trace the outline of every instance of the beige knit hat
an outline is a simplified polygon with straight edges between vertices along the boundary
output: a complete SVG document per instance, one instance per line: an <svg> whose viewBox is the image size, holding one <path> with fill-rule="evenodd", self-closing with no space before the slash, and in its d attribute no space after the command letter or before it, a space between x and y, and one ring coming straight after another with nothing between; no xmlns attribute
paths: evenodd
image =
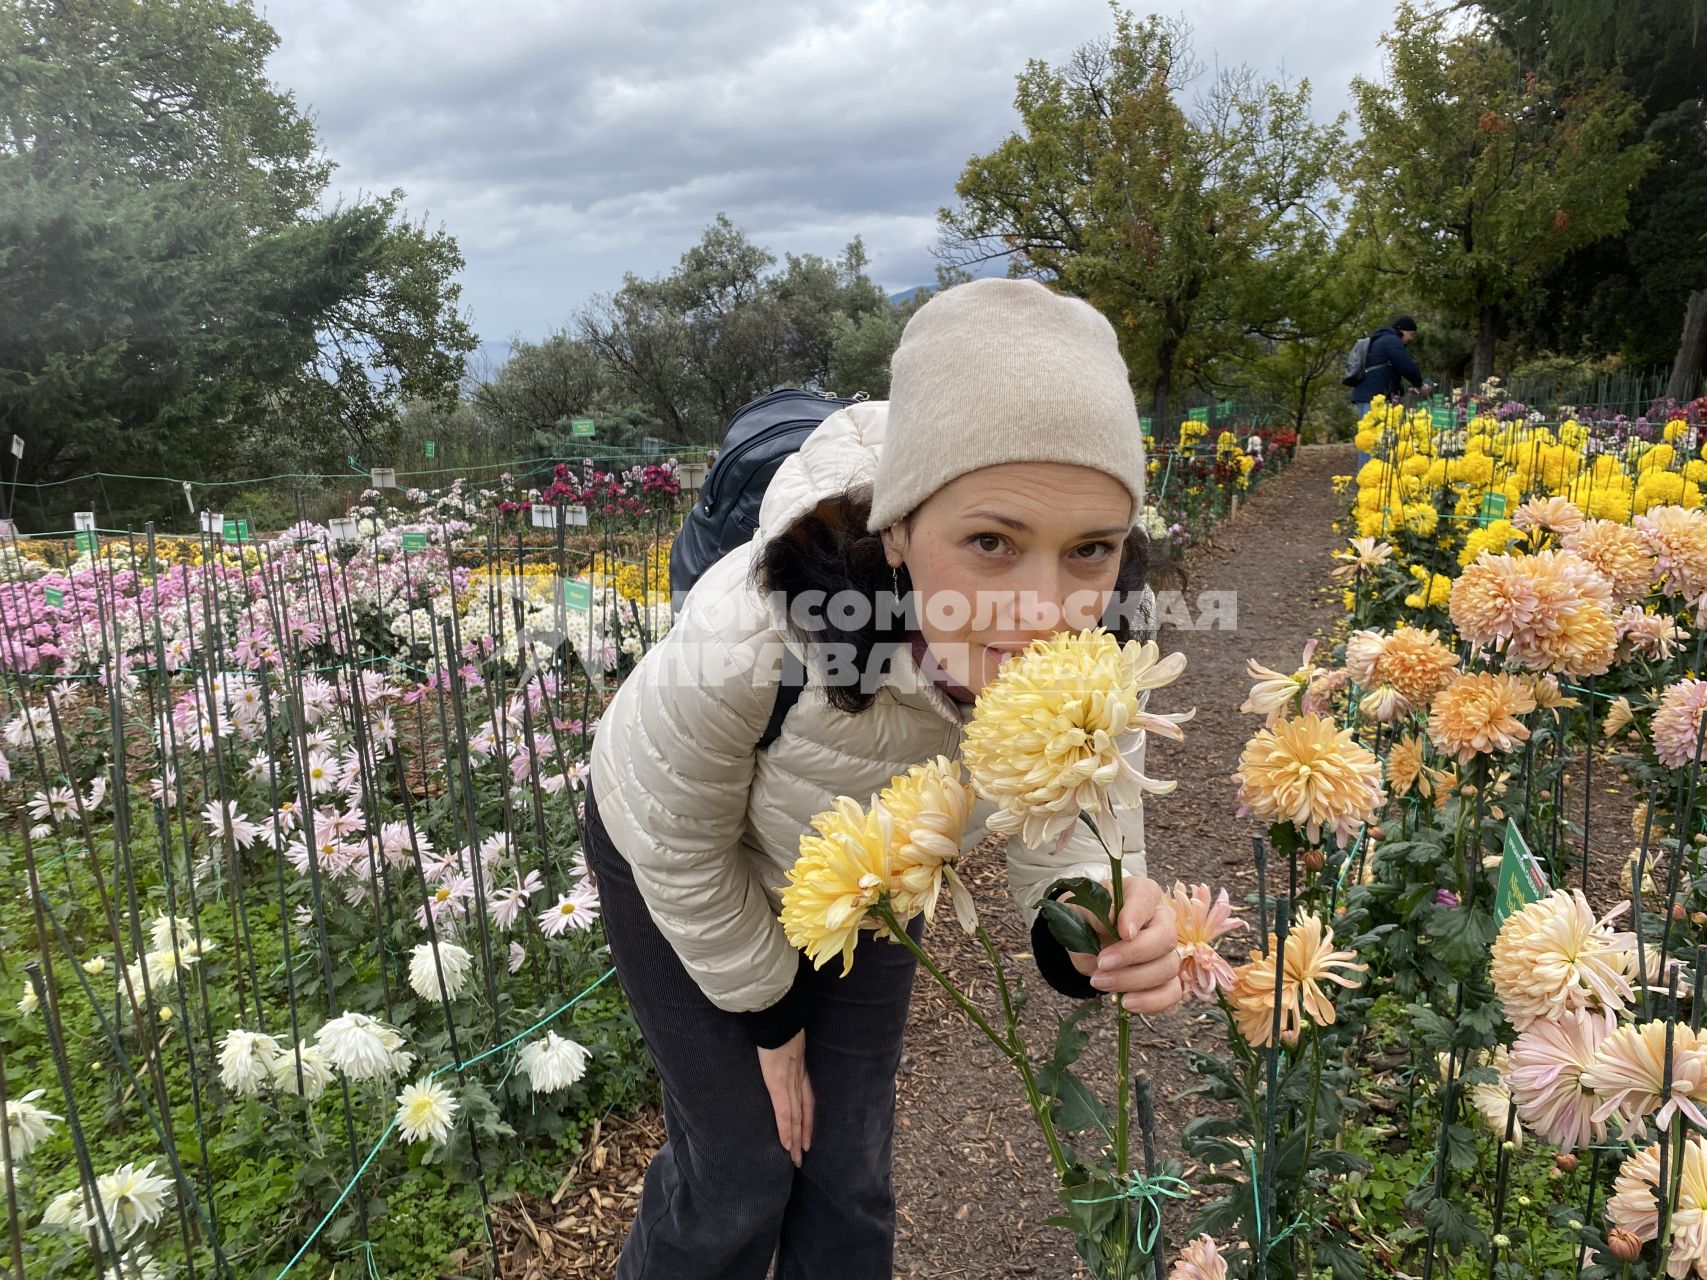
<svg viewBox="0 0 1707 1280"><path fill-rule="evenodd" d="M1105 472L1123 483L1133 496L1133 523L1138 523L1144 505L1145 463L1142 436L1127 370L1113 327L1093 306L1030 280L985 278L954 286L931 298L909 321L893 357L891 387L884 441L875 472L869 530L876 532L901 520L944 485L974 470L1005 463L1048 462L1074 464Z"/></svg>

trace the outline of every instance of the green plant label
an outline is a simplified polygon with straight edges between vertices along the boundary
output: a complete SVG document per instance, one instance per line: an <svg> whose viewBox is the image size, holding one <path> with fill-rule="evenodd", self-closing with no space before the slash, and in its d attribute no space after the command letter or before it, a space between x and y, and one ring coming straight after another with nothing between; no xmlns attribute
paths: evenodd
<svg viewBox="0 0 1707 1280"><path fill-rule="evenodd" d="M55 588L44 588L43 594L46 605L53 607L62 607L64 602L63 592Z"/></svg>
<svg viewBox="0 0 1707 1280"><path fill-rule="evenodd" d="M568 580L563 585L563 595L565 606L570 609L590 611L592 606L591 583L580 580Z"/></svg>
<svg viewBox="0 0 1707 1280"><path fill-rule="evenodd" d="M428 546L428 538L425 533L415 532L406 532L401 535L402 548L406 551L425 551Z"/></svg>
<svg viewBox="0 0 1707 1280"><path fill-rule="evenodd" d="M1513 819L1508 819L1497 885L1495 908L1496 927L1502 925L1511 914L1528 904L1542 899L1551 890L1545 871L1531 851Z"/></svg>
<svg viewBox="0 0 1707 1280"><path fill-rule="evenodd" d="M436 444L432 439L425 442L425 456L428 460L435 458Z"/></svg>
<svg viewBox="0 0 1707 1280"><path fill-rule="evenodd" d="M241 519L226 519L223 524L222 536L225 540L243 542L249 541L249 526L247 520Z"/></svg>
<svg viewBox="0 0 1707 1280"><path fill-rule="evenodd" d="M1436 405L1430 409L1431 423L1431 429L1439 432L1452 431L1455 427L1454 415L1453 411L1443 406Z"/></svg>
<svg viewBox="0 0 1707 1280"><path fill-rule="evenodd" d="M1209 411L1207 406L1195 408L1188 411L1188 421L1207 424L1209 416Z"/></svg>
<svg viewBox="0 0 1707 1280"><path fill-rule="evenodd" d="M97 535L89 532L77 532L74 537L75 546L79 553L95 553Z"/></svg>
<svg viewBox="0 0 1707 1280"><path fill-rule="evenodd" d="M1217 407L1217 412L1218 416L1224 418L1233 416L1236 412L1236 402L1232 400L1227 400L1220 403Z"/></svg>
<svg viewBox="0 0 1707 1280"><path fill-rule="evenodd" d="M571 419L571 433L573 437L592 437L595 433L595 420L590 418Z"/></svg>
<svg viewBox="0 0 1707 1280"><path fill-rule="evenodd" d="M1484 526L1505 516L1508 499L1504 492L1491 492L1484 495L1478 519L1478 523Z"/></svg>
<svg viewBox="0 0 1707 1280"><path fill-rule="evenodd" d="M1140 417L1139 422L1141 431L1148 434L1153 432L1153 418L1149 417Z"/></svg>

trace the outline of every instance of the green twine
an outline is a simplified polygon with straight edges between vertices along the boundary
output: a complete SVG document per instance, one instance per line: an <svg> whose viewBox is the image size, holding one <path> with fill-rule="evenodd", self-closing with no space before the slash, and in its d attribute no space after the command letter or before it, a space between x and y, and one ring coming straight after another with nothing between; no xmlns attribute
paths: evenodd
<svg viewBox="0 0 1707 1280"><path fill-rule="evenodd" d="M1070 1200L1074 1204L1096 1204L1127 1200L1139 1201L1138 1245L1140 1252L1146 1255L1153 1253L1162 1226L1161 1199L1185 1200L1192 1195L1192 1187L1182 1179L1173 1175L1143 1176L1132 1172L1125 1188L1112 1195L1087 1199L1077 1198ZM1149 1210L1147 1222L1144 1210Z"/></svg>
<svg viewBox="0 0 1707 1280"><path fill-rule="evenodd" d="M291 1272L357 1185L385 1143L396 1129L398 1122L395 1115L332 1205L297 1251L274 1279L281 1280ZM500 1044L459 1064L453 1063L442 1066L431 1073L430 1078L435 1078L449 1072L462 1070L509 1048L574 1007L607 981L615 974L614 966L569 1001L528 1028Z"/></svg>

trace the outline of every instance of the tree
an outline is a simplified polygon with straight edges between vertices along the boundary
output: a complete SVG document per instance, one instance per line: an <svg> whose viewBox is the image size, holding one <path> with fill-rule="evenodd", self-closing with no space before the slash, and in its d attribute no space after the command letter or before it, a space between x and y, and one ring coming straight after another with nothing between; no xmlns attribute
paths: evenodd
<svg viewBox="0 0 1707 1280"><path fill-rule="evenodd" d="M714 444L734 411L758 395L784 383L822 389L831 381L839 318L877 317L890 304L867 276L864 247L856 237L836 262L813 256L789 256L784 270L775 272L776 257L753 243L721 213L668 275L650 280L627 274L619 291L590 303L577 320L578 335L605 362L612 395L645 406L664 426L672 441Z"/></svg>
<svg viewBox="0 0 1707 1280"><path fill-rule="evenodd" d="M1352 86L1364 132L1357 169L1354 220L1380 271L1403 280L1411 293L1468 327L1475 335L1470 382L1476 386L1493 372L1495 349L1516 304L1542 275L1573 252L1624 229L1630 191L1653 161L1652 147L1629 142L1639 117L1635 101L1607 77L1585 77L1566 92L1536 69L1527 69L1481 25L1456 28L1442 15L1424 15L1407 1L1398 7L1393 31L1386 35L1387 73L1382 84L1359 79Z"/></svg>
<svg viewBox="0 0 1707 1280"><path fill-rule="evenodd" d="M1629 231L1573 253L1541 280L1530 320L1551 339L1599 351L1618 349L1635 365L1671 361L1670 394L1681 399L1707 368L1707 185L1707 0L1649 0L1637 6L1618 0L1484 0L1496 36L1517 57L1567 82L1582 76L1617 72L1640 103L1642 137L1656 149L1658 159L1631 195Z"/></svg>
<svg viewBox="0 0 1707 1280"><path fill-rule="evenodd" d="M24 480L52 484L94 470L146 473L197 459L200 478L218 474L248 449L299 450L307 464L370 449L395 429L400 399L450 397L474 340L455 308L460 257L450 237L410 223L400 213L401 193L319 211L332 165L318 154L312 127L265 78L265 62L278 37L248 4L201 0L12 0L0 12L0 431L25 436ZM175 499L114 483L103 494L114 521L179 511ZM51 490L60 511L90 502L92 494L69 485Z"/></svg>
<svg viewBox="0 0 1707 1280"><path fill-rule="evenodd" d="M591 344L560 330L538 343L513 340L506 362L492 379L476 387L471 398L476 413L506 454L532 451L536 434L568 435L568 420L588 414L605 393L609 382L604 364Z"/></svg>
<svg viewBox="0 0 1707 1280"><path fill-rule="evenodd" d="M1020 77L1015 102L1023 126L990 153L970 159L956 187L961 207L939 211L940 255L958 268L1006 258L1011 274L1039 276L1099 307L1113 321L1135 380L1149 387L1157 421L1167 421L1171 394L1182 383L1213 386L1216 364L1242 348L1252 321L1273 319L1241 311L1248 276L1266 272L1293 222L1329 217L1334 161L1344 145L1341 126L1310 119L1308 86L1263 82L1243 68L1218 73L1190 112L1179 101L1196 75L1186 26L1153 16L1140 20L1116 6L1114 38L1083 46L1059 69L1034 60Z"/></svg>

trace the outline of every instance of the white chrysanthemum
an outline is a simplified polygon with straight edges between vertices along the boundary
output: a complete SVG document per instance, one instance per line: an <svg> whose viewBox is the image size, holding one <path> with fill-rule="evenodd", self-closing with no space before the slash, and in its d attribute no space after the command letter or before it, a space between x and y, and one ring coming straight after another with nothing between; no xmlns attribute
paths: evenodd
<svg viewBox="0 0 1707 1280"><path fill-rule="evenodd" d="M174 937L173 926L176 925L176 942L181 949L187 947L194 938L194 922L187 918L162 914L154 918L150 928L150 950L171 953L174 947Z"/></svg>
<svg viewBox="0 0 1707 1280"><path fill-rule="evenodd" d="M9 1101L0 1110L6 1124L11 1153L14 1160L23 1160L51 1132L51 1121L62 1120L62 1116L43 1110L35 1105L35 1100L43 1096L44 1090L36 1089L20 1098Z"/></svg>
<svg viewBox="0 0 1707 1280"><path fill-rule="evenodd" d="M442 967L445 990L450 998L456 998L466 984L473 957L469 951L454 942L439 942L438 947L438 964L435 965L433 943L427 942L417 945L412 951L409 976L412 988L423 1000L436 1001L440 999L439 971Z"/></svg>
<svg viewBox="0 0 1707 1280"><path fill-rule="evenodd" d="M164 1273L156 1259L133 1250L115 1262L104 1267L101 1273L101 1280L164 1280Z"/></svg>
<svg viewBox="0 0 1707 1280"><path fill-rule="evenodd" d="M331 1068L324 1051L312 1045L302 1042L295 1050L281 1049L270 1064L270 1082L276 1091L295 1095L299 1093L298 1062L300 1058L300 1096L311 1102L321 1097L332 1080Z"/></svg>
<svg viewBox="0 0 1707 1280"><path fill-rule="evenodd" d="M316 1034L316 1042L332 1065L353 1081L389 1078L406 1070L414 1056L402 1049L404 1041L398 1032L375 1019L359 1013L346 1011L341 1017L325 1022Z"/></svg>
<svg viewBox="0 0 1707 1280"><path fill-rule="evenodd" d="M518 1069L528 1076L533 1093L546 1093L570 1087L584 1077L591 1054L585 1047L574 1041L560 1037L554 1032L548 1031L544 1039L529 1044L520 1052Z"/></svg>
<svg viewBox="0 0 1707 1280"><path fill-rule="evenodd" d="M112 1173L97 1179L97 1192L100 1204L116 1240L121 1244L145 1226L152 1227L160 1220L171 1203L172 1185L171 1179L153 1174L155 1161L139 1169L127 1161Z"/></svg>
<svg viewBox="0 0 1707 1280"><path fill-rule="evenodd" d="M273 1060L281 1053L276 1040L270 1035L238 1029L228 1032L221 1043L219 1058L221 1083L235 1095L244 1096L257 1092L269 1081Z"/></svg>
<svg viewBox="0 0 1707 1280"><path fill-rule="evenodd" d="M81 1187L75 1187L54 1197L43 1211L41 1225L56 1227L72 1231L81 1231L84 1225L83 1198Z"/></svg>
<svg viewBox="0 0 1707 1280"><path fill-rule="evenodd" d="M39 1000L32 985L26 981L22 995L17 1003L18 1012L24 1016L31 1016L39 1009Z"/></svg>
<svg viewBox="0 0 1707 1280"><path fill-rule="evenodd" d="M440 1144L448 1137L459 1106L451 1093L435 1079L429 1078L407 1086L398 1094L396 1120L401 1137L410 1142L429 1140Z"/></svg>

